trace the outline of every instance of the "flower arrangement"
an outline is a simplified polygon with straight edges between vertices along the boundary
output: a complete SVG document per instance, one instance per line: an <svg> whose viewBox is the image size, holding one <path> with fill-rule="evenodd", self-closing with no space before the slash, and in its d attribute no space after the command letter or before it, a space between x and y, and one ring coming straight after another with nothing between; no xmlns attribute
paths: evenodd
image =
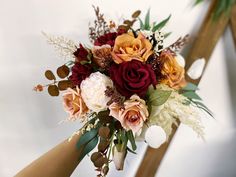
<svg viewBox="0 0 236 177"><path fill-rule="evenodd" d="M180 122L187 125L195 131L199 137L204 138L204 128L201 123L198 109L202 110L212 115L209 109L201 102L201 98L196 94L197 86L185 80L185 60L178 52L187 41L188 36L179 39L168 47L164 47L164 40L170 34L162 32L162 28L166 25L170 18L170 16L159 23L154 22L150 25L150 11L148 11L144 20L139 19L141 11L137 11L132 14L131 19L124 20L123 24L118 25L111 21L108 23L99 9L94 7L96 18L94 25L89 27L89 37L93 45L92 47L86 47L85 45L76 43L63 37L56 37L43 33L46 37L49 43L55 46L62 56L71 58L70 60L58 68L56 72L60 80L57 80L53 72L50 70L45 71L45 77L53 82L46 85L37 85L34 89L41 92L46 86L50 96L57 96L62 92L63 103L65 110L69 115L67 120L74 121L79 120L85 124L76 134L80 134L81 136L77 143L77 149L83 149L79 160L81 160L94 149L97 147L96 151L92 153L90 157L100 176L106 176L109 170L109 163L113 161L117 170L122 170L125 158L128 152L136 154L136 141L144 141L153 148L157 148L162 144L167 141L172 131L172 126ZM204 65L204 59L199 59L190 69L187 73L192 79L199 79ZM136 22L140 23L140 27L133 27Z"/></svg>

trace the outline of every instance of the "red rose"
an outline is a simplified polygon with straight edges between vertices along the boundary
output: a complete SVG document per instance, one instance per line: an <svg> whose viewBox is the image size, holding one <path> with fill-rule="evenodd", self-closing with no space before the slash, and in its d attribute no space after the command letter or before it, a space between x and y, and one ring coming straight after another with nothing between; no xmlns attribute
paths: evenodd
<svg viewBox="0 0 236 177"><path fill-rule="evenodd" d="M126 32L124 30L120 30L117 32L110 32L103 35L97 38L94 43L95 46L101 46L107 44L111 46L112 47L114 46L115 40L117 36L122 34Z"/></svg>
<svg viewBox="0 0 236 177"><path fill-rule="evenodd" d="M157 83L156 77L154 72L149 64L143 64L142 62L135 60L133 60L129 62L124 62L118 65L116 64L112 65L110 69L110 76L114 83L118 91L119 92L124 96L128 98L129 97L134 94L136 94L140 96L140 97L144 97L147 91L148 87L152 84L155 86Z"/></svg>
<svg viewBox="0 0 236 177"><path fill-rule="evenodd" d="M88 60L87 56L88 56L89 53L88 52L83 46L81 43L79 48L77 48L77 50L73 53L76 58L76 61L79 62Z"/></svg>
<svg viewBox="0 0 236 177"><path fill-rule="evenodd" d="M93 71L92 67L91 65L87 65L75 64L72 68L72 74L69 78L76 87L76 85L80 86L81 82L89 76Z"/></svg>

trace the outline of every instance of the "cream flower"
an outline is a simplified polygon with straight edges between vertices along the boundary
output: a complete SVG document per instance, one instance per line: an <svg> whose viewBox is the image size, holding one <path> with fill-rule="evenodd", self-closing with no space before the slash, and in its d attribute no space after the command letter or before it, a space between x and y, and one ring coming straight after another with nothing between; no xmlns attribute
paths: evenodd
<svg viewBox="0 0 236 177"><path fill-rule="evenodd" d="M88 111L88 109L81 96L81 92L79 88L77 87L74 89L68 88L64 94L63 97L63 104L66 111L67 112L70 114L69 119L72 120L76 120L78 118L83 121L86 117L85 116Z"/></svg>
<svg viewBox="0 0 236 177"><path fill-rule="evenodd" d="M105 90L106 90L108 86L112 88L113 87L113 83L111 79L105 75L100 73L101 72L94 72L96 73L92 73L89 77L82 81L81 85L80 86L81 90L81 94L84 101L90 110L94 111L95 112L99 112L107 109L107 102L111 99L105 95Z"/></svg>
<svg viewBox="0 0 236 177"><path fill-rule="evenodd" d="M115 103L111 104L109 107L110 111L110 115L119 120L123 128L127 130L132 130L133 133L137 133L142 128L144 123L147 119L149 114L144 100L140 99L141 98L136 95L132 95L130 99L124 102L124 108L118 107L120 106Z"/></svg>
<svg viewBox="0 0 236 177"><path fill-rule="evenodd" d="M166 134L167 138L168 139L172 132L173 126L174 125L178 125L178 121L177 120L193 129L197 134L197 135L203 139L204 139L204 128L201 121L200 115L197 109L189 105L184 104L189 100L184 96L180 94L176 91L172 89L165 85L159 85L158 87L164 90L172 90L172 92L170 96L166 102L163 105L159 106L152 106L152 111L150 115L149 119L147 123L149 125L157 125L163 128Z"/></svg>

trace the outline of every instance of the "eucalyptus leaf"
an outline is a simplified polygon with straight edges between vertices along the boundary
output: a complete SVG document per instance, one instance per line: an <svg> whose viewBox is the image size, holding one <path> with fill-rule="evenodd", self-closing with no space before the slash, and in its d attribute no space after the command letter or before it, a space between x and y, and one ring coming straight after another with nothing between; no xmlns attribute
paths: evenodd
<svg viewBox="0 0 236 177"><path fill-rule="evenodd" d="M81 146L85 145L87 143L97 135L98 131L97 129L93 129L89 131L88 131L81 135L81 137L80 137L78 142L77 142L76 146L79 150L81 147Z"/></svg>
<svg viewBox="0 0 236 177"><path fill-rule="evenodd" d="M188 83L183 89L182 87L182 90L193 91L198 90L198 86L192 83Z"/></svg>
<svg viewBox="0 0 236 177"><path fill-rule="evenodd" d="M165 103L168 99L172 92L173 91L167 91L159 89L157 89L150 95L149 99L149 103L150 101L151 105L155 106L159 106Z"/></svg>
<svg viewBox="0 0 236 177"><path fill-rule="evenodd" d="M186 91L188 92L184 92L182 95L190 99L202 100L195 92L191 91Z"/></svg>
<svg viewBox="0 0 236 177"><path fill-rule="evenodd" d="M132 149L134 152L137 148L135 141L135 139L131 130L130 129L127 133L126 131L126 134L128 138L129 142L130 141L132 148Z"/></svg>
<svg viewBox="0 0 236 177"><path fill-rule="evenodd" d="M165 26L171 17L171 15L168 16L168 17L153 27L152 31L155 32L155 31L159 30Z"/></svg>
<svg viewBox="0 0 236 177"><path fill-rule="evenodd" d="M83 150L81 154L80 153L79 161L81 161L84 157L86 155L95 148L98 143L98 137L96 137L98 136L94 137L91 141L87 143Z"/></svg>

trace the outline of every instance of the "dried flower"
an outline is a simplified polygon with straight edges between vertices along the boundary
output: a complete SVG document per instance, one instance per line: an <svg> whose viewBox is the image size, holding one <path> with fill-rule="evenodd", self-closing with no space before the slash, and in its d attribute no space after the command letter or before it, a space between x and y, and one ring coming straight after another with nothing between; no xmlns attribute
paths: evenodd
<svg viewBox="0 0 236 177"><path fill-rule="evenodd" d="M93 6L95 12L96 18L96 20L94 20L94 26L90 26L89 29L90 32L89 33L90 40L93 44L95 40L99 37L105 34L110 32L109 26L108 25L104 18L104 14L101 13L99 7L97 7Z"/></svg>
<svg viewBox="0 0 236 177"><path fill-rule="evenodd" d="M92 51L93 55L93 62L94 62L99 66L102 68L107 68L113 60L112 59L111 54L111 50L112 50L110 45L103 45L101 46L95 46Z"/></svg>
<svg viewBox="0 0 236 177"><path fill-rule="evenodd" d="M40 84L39 84L33 88L34 91L39 92L43 91L43 86Z"/></svg>
<svg viewBox="0 0 236 177"><path fill-rule="evenodd" d="M189 40L189 35L185 35L182 39L182 37L178 38L175 42L165 49L165 51L169 51L173 54L175 54L175 53L180 51L180 50Z"/></svg>
<svg viewBox="0 0 236 177"><path fill-rule="evenodd" d="M192 128L198 135L199 136L204 139L204 128L201 123L199 114L197 110L193 107L189 105L183 104L187 102L187 98L180 94L176 91L172 89L165 85L162 84L157 87L166 90L172 90L172 92L170 96L167 101L163 105L159 106L152 106L152 112L151 112L147 123L150 125L157 125L162 127L166 133L168 139L172 132L172 126L174 125L178 125L177 120L178 120L182 123Z"/></svg>

